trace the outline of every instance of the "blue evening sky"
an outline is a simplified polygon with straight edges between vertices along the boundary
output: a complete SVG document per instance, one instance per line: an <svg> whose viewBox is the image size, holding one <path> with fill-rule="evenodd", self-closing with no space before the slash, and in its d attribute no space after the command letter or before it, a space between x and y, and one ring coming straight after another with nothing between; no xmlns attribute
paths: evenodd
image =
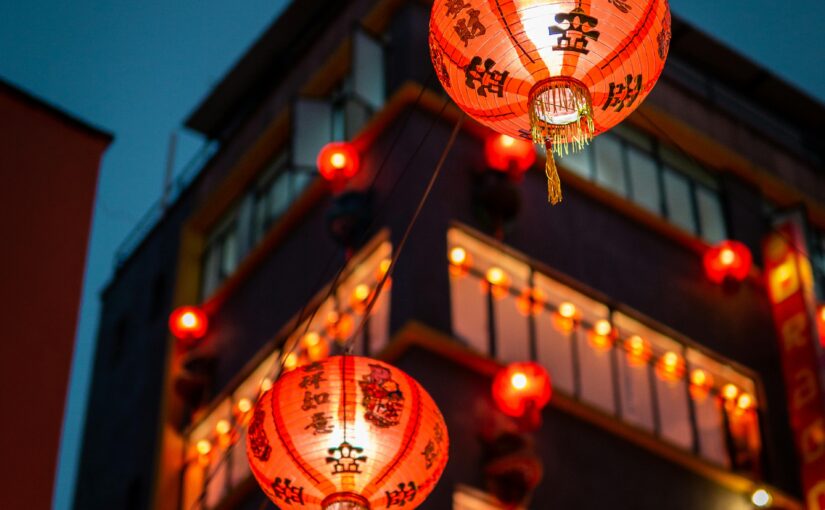
<svg viewBox="0 0 825 510"><path fill-rule="evenodd" d="M160 195L170 134L181 129L182 121L280 12L288 0L140 0L34 0L24 1L0 0L0 77L116 135L102 162L90 244L64 434L54 508L69 509L99 310L99 292L112 274L114 251L137 221ZM790 12L785 5L767 0L671 0L674 12L825 103L825 3L821 0L798 0ZM192 133L180 132L175 168L179 172L203 141Z"/></svg>

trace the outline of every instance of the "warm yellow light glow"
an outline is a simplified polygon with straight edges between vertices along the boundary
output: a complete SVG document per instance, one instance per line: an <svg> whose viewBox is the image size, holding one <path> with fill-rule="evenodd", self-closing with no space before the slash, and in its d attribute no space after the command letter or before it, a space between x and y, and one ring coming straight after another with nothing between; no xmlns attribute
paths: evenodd
<svg viewBox="0 0 825 510"><path fill-rule="evenodd" d="M773 498L770 492L763 488L755 490L751 496L751 501L756 507L761 508L766 508L770 506L773 502Z"/></svg>
<svg viewBox="0 0 825 510"><path fill-rule="evenodd" d="M308 349L313 347L317 345L321 342L321 338L319 334L315 332L307 332L302 338L301 342L304 347Z"/></svg>
<svg viewBox="0 0 825 510"><path fill-rule="evenodd" d="M627 344L628 350L631 355L635 357L641 357L645 353L646 349L646 344L644 340L638 335L634 335L627 340Z"/></svg>
<svg viewBox="0 0 825 510"><path fill-rule="evenodd" d="M719 253L719 259L722 264L726 266L733 264L736 258L736 254L732 249L728 248L723 248Z"/></svg>
<svg viewBox="0 0 825 510"><path fill-rule="evenodd" d="M381 260L379 264L378 269L379 278L383 278L384 275L386 275L390 268L391 264L391 258L386 258Z"/></svg>
<svg viewBox="0 0 825 510"><path fill-rule="evenodd" d="M517 372L512 375L511 380L511 384L514 388L518 390L522 390L526 388L528 382L527 378L525 374L520 372Z"/></svg>
<svg viewBox="0 0 825 510"><path fill-rule="evenodd" d="M747 410L753 406L753 398L747 393L742 393L739 397L737 401L737 407L742 410Z"/></svg>
<svg viewBox="0 0 825 510"><path fill-rule="evenodd" d="M196 443L196 449L199 454L203 456L207 455L211 452L212 446L209 440L203 439Z"/></svg>
<svg viewBox="0 0 825 510"><path fill-rule="evenodd" d="M242 413L246 413L250 411L252 407L252 404L250 400L246 398L243 398L238 401L237 405L237 409Z"/></svg>
<svg viewBox="0 0 825 510"><path fill-rule="evenodd" d="M457 265L462 265L466 262L467 258L467 254L465 249L461 247L455 247L451 249L449 255L449 259L452 264Z"/></svg>
<svg viewBox="0 0 825 510"><path fill-rule="evenodd" d="M663 366L666 371L671 373L675 372L679 364L679 357L676 353L672 352L668 352L663 356L662 360Z"/></svg>
<svg viewBox="0 0 825 510"><path fill-rule="evenodd" d="M288 371L292 370L297 367L298 361L298 356L294 353L289 353L284 361L283 368Z"/></svg>
<svg viewBox="0 0 825 510"><path fill-rule="evenodd" d="M370 288L365 284L357 285L353 291L353 298L357 301L362 302L366 301L370 294Z"/></svg>
<svg viewBox="0 0 825 510"><path fill-rule="evenodd" d="M504 271L497 267L491 267L487 272L486 277L488 282L494 285L501 285L505 282L506 278Z"/></svg>
<svg viewBox="0 0 825 510"><path fill-rule="evenodd" d="M341 152L334 152L330 157L330 162L332 166L338 169L344 168L346 165L346 156Z"/></svg>
<svg viewBox="0 0 825 510"><path fill-rule="evenodd" d="M268 391L272 388L273 384L272 380L268 378L264 378L261 383L261 390L264 392Z"/></svg>
<svg viewBox="0 0 825 510"><path fill-rule="evenodd" d="M222 419L217 422L215 428L216 432L220 435L225 435L231 430L231 426L228 420Z"/></svg>
<svg viewBox="0 0 825 510"><path fill-rule="evenodd" d="M722 395L725 399L729 400L733 400L737 397L739 393L739 389L733 384L726 384L722 389Z"/></svg>
<svg viewBox="0 0 825 510"><path fill-rule="evenodd" d="M598 320L594 326L594 331L597 335L605 337L610 335L612 331L612 326L609 321L605 320Z"/></svg>
<svg viewBox="0 0 825 510"><path fill-rule="evenodd" d="M501 145L506 148L512 147L515 143L515 139L507 135L501 135Z"/></svg>
<svg viewBox="0 0 825 510"><path fill-rule="evenodd" d="M568 319L574 319L577 313L576 306L568 302L564 302L559 305L558 312L561 316Z"/></svg>
<svg viewBox="0 0 825 510"><path fill-rule="evenodd" d="M701 387L705 386L708 381L708 377L705 371L700 369L696 369L692 372L690 380L693 385Z"/></svg>
<svg viewBox="0 0 825 510"><path fill-rule="evenodd" d="M181 315L180 321L183 326L187 328L192 328L196 326L198 320L196 316L193 312L186 312Z"/></svg>

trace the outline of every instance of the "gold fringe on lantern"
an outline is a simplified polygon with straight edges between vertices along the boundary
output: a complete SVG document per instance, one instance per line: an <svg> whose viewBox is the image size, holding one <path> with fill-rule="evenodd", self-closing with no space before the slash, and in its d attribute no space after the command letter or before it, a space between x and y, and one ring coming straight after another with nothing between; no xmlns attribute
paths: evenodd
<svg viewBox="0 0 825 510"><path fill-rule="evenodd" d="M548 201L554 205L562 201L561 186L553 154L561 156L581 150L593 139L594 128L591 99L588 90L581 82L568 78L554 78L536 85L531 92L530 107L531 133L534 143L543 146L547 149L546 173L548 178Z"/></svg>

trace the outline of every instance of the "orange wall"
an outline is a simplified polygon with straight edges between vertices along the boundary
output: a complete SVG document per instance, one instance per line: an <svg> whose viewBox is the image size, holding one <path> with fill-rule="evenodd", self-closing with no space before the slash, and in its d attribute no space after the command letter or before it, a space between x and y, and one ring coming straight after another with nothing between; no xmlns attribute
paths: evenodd
<svg viewBox="0 0 825 510"><path fill-rule="evenodd" d="M5 468L0 483L0 508L37 510L50 508L70 365L72 357L88 238L99 165L102 153L111 141L111 136L92 129L0 82L0 410L0 450Z"/></svg>

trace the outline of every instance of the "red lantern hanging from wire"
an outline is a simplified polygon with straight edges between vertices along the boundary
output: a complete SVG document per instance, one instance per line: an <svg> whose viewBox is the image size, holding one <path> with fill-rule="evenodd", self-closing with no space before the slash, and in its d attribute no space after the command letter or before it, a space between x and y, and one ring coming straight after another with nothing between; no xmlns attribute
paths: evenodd
<svg viewBox="0 0 825 510"><path fill-rule="evenodd" d="M341 191L346 185L347 181L355 176L360 169L360 160L358 152L350 143L344 142L332 142L325 145L319 153L316 161L319 172L323 178L329 182L335 191Z"/></svg>
<svg viewBox="0 0 825 510"><path fill-rule="evenodd" d="M192 306L181 306L173 311L170 315L168 324L171 333L186 347L191 347L206 335L208 328L208 319L205 313L200 308Z"/></svg>
<svg viewBox="0 0 825 510"><path fill-rule="evenodd" d="M536 428L541 422L540 412L550 400L552 393L550 377L545 369L536 362L520 362L512 363L498 372L494 378L492 389L493 399L501 412L509 416L524 419L529 428Z"/></svg>
<svg viewBox="0 0 825 510"><path fill-rule="evenodd" d="M595 136L615 126L635 110L653 88L663 69L671 38L670 11L667 0L511 0L499 2L476 0L447 0L434 2L430 22L430 48L433 65L443 87L457 104L474 119L503 134L532 141L546 148L549 201L555 204L561 200L561 188L552 153L560 155L583 148Z"/></svg>
<svg viewBox="0 0 825 510"><path fill-rule="evenodd" d="M714 246L706 251L703 260L706 275L710 281L717 284L721 284L727 279L735 281L742 281L749 275L752 264L752 256L749 249L745 245L738 241L726 240Z"/></svg>
<svg viewBox="0 0 825 510"><path fill-rule="evenodd" d="M449 442L444 419L432 399L418 383L399 369L373 359L351 356L338 356L302 367L285 374L258 400L248 427L247 453L253 474L267 496L281 509L314 508L333 510L365 510L394 507L417 508L435 487L447 463Z"/></svg>

